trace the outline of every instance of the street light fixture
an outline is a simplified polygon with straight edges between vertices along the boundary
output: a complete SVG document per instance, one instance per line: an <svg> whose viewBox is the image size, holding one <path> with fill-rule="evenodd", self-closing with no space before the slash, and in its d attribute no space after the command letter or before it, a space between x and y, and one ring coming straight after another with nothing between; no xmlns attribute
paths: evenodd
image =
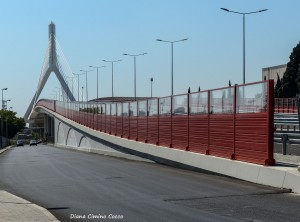
<svg viewBox="0 0 300 222"><path fill-rule="evenodd" d="M97 100L99 98L98 91L98 69L99 69L106 67L107 66L90 66L88 67L95 68L97 69Z"/></svg>
<svg viewBox="0 0 300 222"><path fill-rule="evenodd" d="M145 55L148 53L134 54L123 53L123 55L128 56L130 56L134 57L134 97L136 101L136 57L139 56Z"/></svg>
<svg viewBox="0 0 300 222"><path fill-rule="evenodd" d="M164 42L172 44L171 45L171 94L173 97L173 44L177 42L180 42L188 40L188 38L184 38L184 39L173 41L168 41L160 39L156 39L156 41Z"/></svg>
<svg viewBox="0 0 300 222"><path fill-rule="evenodd" d="M86 76L86 101L88 101L88 86L87 77L87 73L92 71L94 70L81 70L79 71L85 72Z"/></svg>
<svg viewBox="0 0 300 222"><path fill-rule="evenodd" d="M245 84L245 15L257 13L260 13L268 10L269 9L264 9L256 11L250 12L239 12L230 10L226 8L220 8L220 9L225 11L228 12L239 14L243 15L243 84Z"/></svg>
<svg viewBox="0 0 300 222"><path fill-rule="evenodd" d="M3 91L9 89L7 88L3 88L1 89L2 91L2 110L4 110L4 106L3 95Z"/></svg>
<svg viewBox="0 0 300 222"><path fill-rule="evenodd" d="M119 62L123 60L120 59L118 60L109 61L107 60L101 60L104 62L110 62L112 65L112 99L114 97L113 82L113 78L114 80L113 75L113 65L115 62Z"/></svg>

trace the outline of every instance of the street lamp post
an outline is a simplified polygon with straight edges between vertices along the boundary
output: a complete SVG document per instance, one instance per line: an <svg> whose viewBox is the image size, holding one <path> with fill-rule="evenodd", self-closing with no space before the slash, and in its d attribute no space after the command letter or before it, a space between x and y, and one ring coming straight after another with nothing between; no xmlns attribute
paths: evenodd
<svg viewBox="0 0 300 222"><path fill-rule="evenodd" d="M79 84L80 86L79 81L79 77L80 75L84 75L85 74L80 74L72 73L78 77L78 85L77 89L78 87L77 91L78 95L77 97L78 101L80 101L79 94Z"/></svg>
<svg viewBox="0 0 300 222"><path fill-rule="evenodd" d="M173 97L173 44L177 42L180 42L188 40L188 38L184 38L186 39L183 39L175 41L169 41L158 39L155 40L157 41L169 43L171 44L171 94Z"/></svg>
<svg viewBox="0 0 300 222"><path fill-rule="evenodd" d="M173 113L172 115L173 111L173 82L174 84L173 77L173 44L177 42L180 42L188 40L188 38L185 38L180 40L174 41L168 41L160 39L156 39L156 41L164 42L172 44L171 45L171 126L173 125ZM173 142L173 127L171 127L171 141L170 147L173 147L172 140Z"/></svg>
<svg viewBox="0 0 300 222"><path fill-rule="evenodd" d="M98 89L98 81L99 83L98 78L98 69L99 69L106 67L107 66L90 66L88 67L95 68L97 69L97 100L99 98Z"/></svg>
<svg viewBox="0 0 300 222"><path fill-rule="evenodd" d="M88 101L88 86L87 77L87 73L92 71L94 70L81 70L79 71L85 72L86 76L86 101Z"/></svg>
<svg viewBox="0 0 300 222"><path fill-rule="evenodd" d="M225 11L228 12L239 14L243 15L243 84L245 84L245 15L257 13L263 12L269 10L267 9L263 9L258 11L248 12L239 12L230 10L226 8L220 8L220 9Z"/></svg>
<svg viewBox="0 0 300 222"><path fill-rule="evenodd" d="M9 89L7 88L3 88L1 89L2 91L2 111L4 108L4 104L3 95L3 91Z"/></svg>
<svg viewBox="0 0 300 222"><path fill-rule="evenodd" d="M112 99L114 96L113 83L113 65L115 62L119 62L123 60L120 59L118 60L111 61L105 60L101 60L104 62L110 62L112 65Z"/></svg>
<svg viewBox="0 0 300 222"><path fill-rule="evenodd" d="M123 55L130 56L134 57L134 97L136 101L136 57L138 56L145 55L148 53L134 54L123 53Z"/></svg>

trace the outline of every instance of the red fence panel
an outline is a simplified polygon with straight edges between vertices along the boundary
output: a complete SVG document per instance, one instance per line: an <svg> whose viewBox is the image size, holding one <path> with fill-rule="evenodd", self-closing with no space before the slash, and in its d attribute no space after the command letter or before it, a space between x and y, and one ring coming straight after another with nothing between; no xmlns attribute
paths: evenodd
<svg viewBox="0 0 300 222"><path fill-rule="evenodd" d="M111 104L111 116L110 123L111 127L110 132L112 135L116 135L117 133L117 111L116 104Z"/></svg>
<svg viewBox="0 0 300 222"><path fill-rule="evenodd" d="M123 120L122 115L123 117L122 109L122 105L123 104L119 103L117 105L117 111L116 126L116 135L122 137L123 135L123 124L122 122Z"/></svg>
<svg viewBox="0 0 300 222"><path fill-rule="evenodd" d="M274 81L266 81L213 90L161 98L150 99L137 102L109 103L104 104L76 102L66 103L60 101L40 100L36 106L43 106L88 127L126 138L177 149L234 159L259 164L274 165L273 150L273 111L292 112L296 106L293 99L279 100L274 100Z"/></svg>
<svg viewBox="0 0 300 222"><path fill-rule="evenodd" d="M106 111L105 116L106 114L105 123L105 132L111 134L111 122L110 107L111 109L110 105L112 104L106 104L106 108L105 113Z"/></svg>
<svg viewBox="0 0 300 222"><path fill-rule="evenodd" d="M239 114L236 115L236 120L235 125L236 123L235 147L235 157L237 160L251 162L260 164L264 164L267 156L267 151L268 146L267 133L268 128L267 127L268 124L267 119L267 113L265 112L263 113Z"/></svg>
<svg viewBox="0 0 300 222"><path fill-rule="evenodd" d="M189 150L193 152L201 153L206 154L208 150L208 133L209 135L208 115L204 114L200 114L196 115L190 115L189 118Z"/></svg>
<svg viewBox="0 0 300 222"><path fill-rule="evenodd" d="M221 115L210 115L209 118L209 154L211 155L223 157L227 158L231 158L234 153L234 124L233 117L234 116L225 114Z"/></svg>
<svg viewBox="0 0 300 222"><path fill-rule="evenodd" d="M129 110L130 117L129 120L130 130L129 135L129 139L136 140L138 137L138 132L137 134L138 128L138 122L137 111L138 107L137 106L137 102L133 102L129 103L129 105L130 109Z"/></svg>
<svg viewBox="0 0 300 222"><path fill-rule="evenodd" d="M274 112L281 113L298 113L298 109L297 98L274 98Z"/></svg>
<svg viewBox="0 0 300 222"><path fill-rule="evenodd" d="M98 130L101 130L99 131L104 132L106 128L105 126L106 120L105 120L106 118L106 114L105 116L106 111L106 107L105 104L100 104L99 108L98 123Z"/></svg>
<svg viewBox="0 0 300 222"><path fill-rule="evenodd" d="M129 122L129 103L123 103L122 106L123 123L123 133L122 133L124 138L129 138L130 129Z"/></svg>
<svg viewBox="0 0 300 222"><path fill-rule="evenodd" d="M172 135L172 144L174 148L183 149L181 150L186 150L188 146L188 115L184 115L180 116L181 115L174 115L172 119L172 128L173 126Z"/></svg>
<svg viewBox="0 0 300 222"><path fill-rule="evenodd" d="M158 109L159 111L158 99L150 99L148 100L147 109L147 117L148 115L147 122L147 142L150 143L154 144L158 144L159 138L159 114Z"/></svg>
<svg viewBox="0 0 300 222"><path fill-rule="evenodd" d="M172 143L172 139L171 137L172 133L171 128L171 97L166 97L164 98L160 98L159 101L159 126L159 145L165 146L169 147Z"/></svg>
<svg viewBox="0 0 300 222"><path fill-rule="evenodd" d="M148 121L147 114L147 101L139 101L138 104L138 137L138 141L143 141L143 142L147 141L147 125Z"/></svg>

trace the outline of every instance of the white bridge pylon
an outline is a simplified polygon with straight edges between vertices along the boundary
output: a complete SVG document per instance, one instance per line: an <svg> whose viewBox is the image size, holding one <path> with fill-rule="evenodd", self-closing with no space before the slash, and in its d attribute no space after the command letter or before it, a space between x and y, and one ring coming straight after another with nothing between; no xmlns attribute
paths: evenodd
<svg viewBox="0 0 300 222"><path fill-rule="evenodd" d="M33 108L39 97L51 73L54 72L61 85L63 97L64 101L66 97L70 101L75 101L75 98L68 85L66 78L70 76L66 76L68 72L74 80L75 79L71 70L70 69L68 64L65 59L61 50L59 52L59 46L57 49L57 43L55 35L55 25L52 21L49 27L49 43L48 47L44 61L37 89L33 98L24 116L24 120L28 122L28 119L31 113ZM72 90L73 92L73 85Z"/></svg>

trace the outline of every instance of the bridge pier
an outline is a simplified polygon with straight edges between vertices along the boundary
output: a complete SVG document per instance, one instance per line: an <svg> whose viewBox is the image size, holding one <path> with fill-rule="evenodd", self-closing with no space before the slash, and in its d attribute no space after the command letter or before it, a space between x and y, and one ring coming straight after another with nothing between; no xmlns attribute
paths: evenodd
<svg viewBox="0 0 300 222"><path fill-rule="evenodd" d="M54 142L55 135L54 132L54 118L45 114L44 117L44 138L46 138L48 142Z"/></svg>

